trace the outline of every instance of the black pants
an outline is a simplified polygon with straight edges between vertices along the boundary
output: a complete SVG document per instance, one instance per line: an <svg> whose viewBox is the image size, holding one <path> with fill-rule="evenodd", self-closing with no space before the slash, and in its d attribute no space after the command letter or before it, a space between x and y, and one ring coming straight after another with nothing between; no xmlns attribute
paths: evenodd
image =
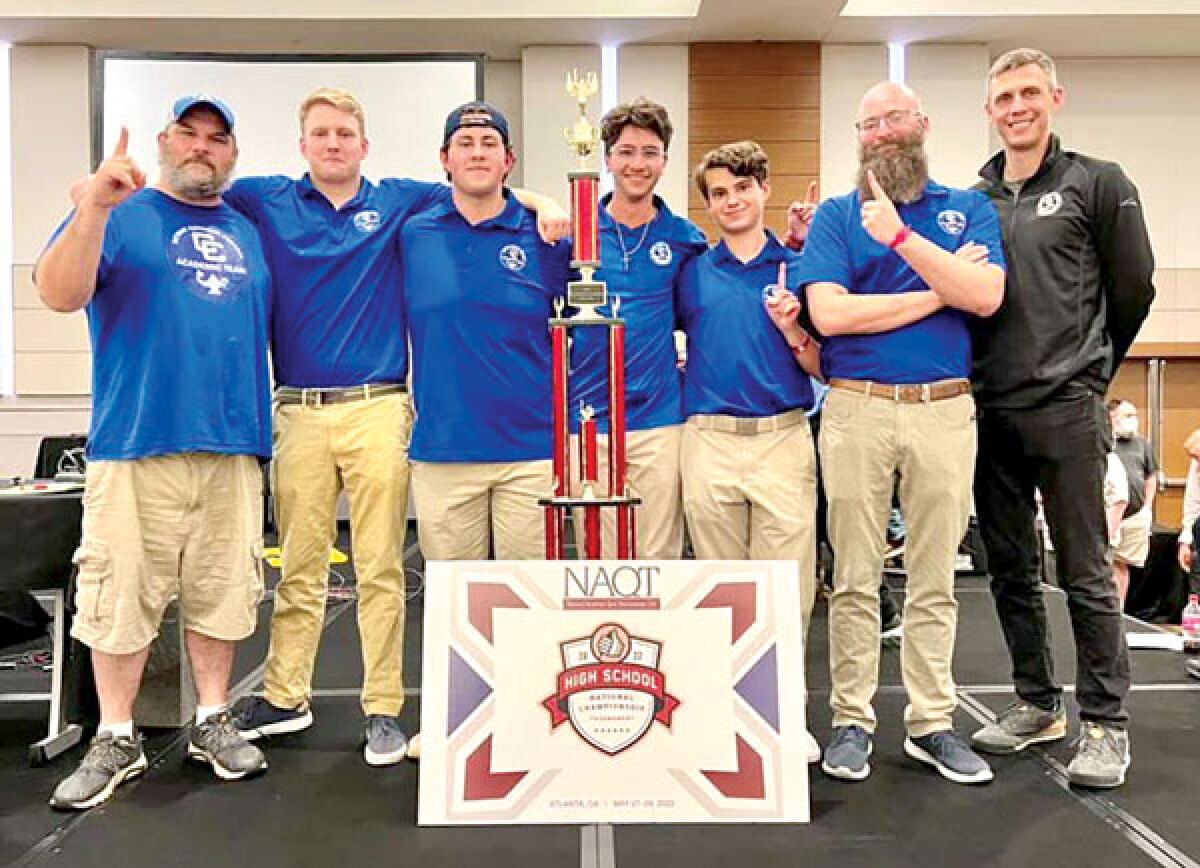
<svg viewBox="0 0 1200 868"><path fill-rule="evenodd" d="M1083 719L1124 725L1128 716L1123 704L1130 684L1130 666L1107 540L1102 486L1110 437L1101 396L1083 387L1069 386L1042 406L1026 410L979 409L979 450L973 491L992 578L991 589L1012 661L1014 689L1024 701L1049 709L1062 692L1055 681L1048 623L1039 577L1039 553L1035 527L1035 488L1040 490L1057 561L1060 586L1066 594L1076 649L1076 691Z"/></svg>

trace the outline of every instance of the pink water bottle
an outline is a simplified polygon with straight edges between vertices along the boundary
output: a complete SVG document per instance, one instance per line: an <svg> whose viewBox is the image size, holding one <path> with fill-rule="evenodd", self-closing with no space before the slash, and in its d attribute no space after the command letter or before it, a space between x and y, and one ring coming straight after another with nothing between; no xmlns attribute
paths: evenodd
<svg viewBox="0 0 1200 868"><path fill-rule="evenodd" d="M1191 594L1187 605L1183 611L1181 620L1184 652L1190 655L1200 655L1200 601L1197 594Z"/></svg>

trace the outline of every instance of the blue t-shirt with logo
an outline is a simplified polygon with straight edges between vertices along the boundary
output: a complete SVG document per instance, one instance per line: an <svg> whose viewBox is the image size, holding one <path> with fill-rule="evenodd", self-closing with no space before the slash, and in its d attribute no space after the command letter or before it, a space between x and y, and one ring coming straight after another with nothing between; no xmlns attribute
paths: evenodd
<svg viewBox="0 0 1200 868"><path fill-rule="evenodd" d="M626 321L625 364L627 430L645 430L682 422L681 375L677 368L674 338L674 295L676 279L686 261L707 249L706 237L691 221L673 214L661 198L653 197L658 213L652 221L634 230L618 225L606 209L611 193L601 203L598 226L602 265L595 277L607 284L609 304L596 310L610 317L613 297L620 297L618 315ZM608 327L579 327L572 330L569 415L573 431L578 431L580 401L596 409L599 430L608 431Z"/></svg>
<svg viewBox="0 0 1200 868"><path fill-rule="evenodd" d="M828 336L822 343L822 368L825 376L890 383L926 383L943 379L968 377L972 366L967 313L946 306L931 316L884 333ZM898 253L872 239L861 224L861 197L857 191L824 201L817 210L799 270L799 283L831 282L857 294L891 294L927 290L928 286ZM919 201L896 205L901 220L920 236L951 252L971 241L987 247L989 262L1005 267L999 222L995 209L982 192L949 188L930 181Z"/></svg>
<svg viewBox="0 0 1200 868"><path fill-rule="evenodd" d="M225 195L226 201L253 221L259 229L275 283L275 305L272 315L271 332L275 379L279 384L298 388L343 387L367 383L404 382L408 372L405 315L400 289L401 269L396 243L401 226L411 216L450 197L448 185L388 178L376 184L364 179L357 195L337 210L306 175L297 180L283 176L240 178Z"/></svg>
<svg viewBox="0 0 1200 868"><path fill-rule="evenodd" d="M742 417L763 417L812 406L814 398L809 376L798 364L786 340L767 314L764 302L766 292L777 284L780 262L788 263L788 286L794 286L795 263L800 259L768 232L766 245L754 259L743 264L723 242L687 263L678 281L678 318L688 338L687 362L684 373L684 415L718 414Z"/></svg>
<svg viewBox="0 0 1200 868"><path fill-rule="evenodd" d="M570 272L570 243L545 244L537 233L535 214L506 192L506 206L499 215L471 226L450 201L408 220L401 232L404 292L412 347L414 400L417 414L409 454L412 460L432 462L511 462L551 458L552 450L552 367L548 320L553 314L553 299L564 296Z"/></svg>
<svg viewBox="0 0 1200 868"><path fill-rule="evenodd" d="M154 189L143 189L113 209L107 222L94 295L86 307L92 351L93 405L87 450L89 460L126 460L192 451L254 455L267 459L272 454L267 339L271 281L259 237L251 223L228 206L205 207L185 203ZM53 235L60 235L70 218Z"/></svg>

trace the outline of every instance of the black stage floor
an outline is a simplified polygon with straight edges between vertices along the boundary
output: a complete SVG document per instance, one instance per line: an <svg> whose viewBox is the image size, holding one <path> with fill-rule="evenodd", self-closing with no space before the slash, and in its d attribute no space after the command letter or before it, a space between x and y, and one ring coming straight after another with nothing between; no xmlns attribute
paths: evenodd
<svg viewBox="0 0 1200 868"><path fill-rule="evenodd" d="M1102 793L1073 790L1064 783L1069 742L991 761L997 778L990 786L969 788L952 784L901 755L903 695L897 650L884 650L877 708L879 723L870 779L857 785L831 780L814 770L811 780L812 823L805 826L623 826L464 828L419 828L415 825L417 765L372 769L363 762L360 749L362 720L357 697L361 672L352 602L332 601L314 679L316 724L306 732L267 742L271 770L262 778L233 784L217 782L209 770L184 762L184 737L177 731L148 732L149 772L121 788L111 802L82 816L53 813L46 802L57 781L75 766L83 750L78 747L43 769L27 766L26 745L44 733L44 704L0 705L0 864L51 866L319 866L416 865L431 868L576 866L600 868L831 866L1166 866L1200 868L1200 682L1186 679L1178 653L1134 650L1135 689L1131 696L1133 764L1125 787ZM1010 701L1005 650L984 579L959 580L960 617L955 668L961 701L955 724L967 734ZM822 603L815 613L807 658L810 728L823 743L829 734L826 610ZM259 688L270 604L264 604L259 632L239 649L234 680L240 693ZM1048 594L1058 671L1069 679L1075 664L1063 597L1053 589ZM419 685L422 597L410 600L406 668L408 684ZM0 674L0 692L37 690L38 674ZM419 692L413 689L403 717L416 725ZM410 564L419 571L419 556L410 544ZM1129 620L1131 630L1157 629Z"/></svg>

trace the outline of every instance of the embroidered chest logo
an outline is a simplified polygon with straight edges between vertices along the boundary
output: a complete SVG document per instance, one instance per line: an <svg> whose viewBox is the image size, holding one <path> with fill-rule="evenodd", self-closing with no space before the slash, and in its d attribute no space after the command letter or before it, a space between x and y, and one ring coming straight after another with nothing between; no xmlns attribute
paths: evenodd
<svg viewBox="0 0 1200 868"><path fill-rule="evenodd" d="M209 226L185 226L172 234L168 254L180 280L191 293L206 300L221 303L233 300L247 275L244 255L233 238L218 228Z"/></svg>
<svg viewBox="0 0 1200 868"><path fill-rule="evenodd" d="M1037 216L1042 217L1050 216L1058 212L1063 203L1063 198L1059 192L1055 191L1044 194L1039 200L1036 207L1036 212Z"/></svg>
<svg viewBox="0 0 1200 868"><path fill-rule="evenodd" d="M956 236L961 235L965 229L967 222L966 217L961 211L949 209L940 212L937 216L937 222L939 227L948 234Z"/></svg>
<svg viewBox="0 0 1200 868"><path fill-rule="evenodd" d="M664 267L670 264L673 257L670 245L664 241L657 241L649 248L649 255L653 263L660 267Z"/></svg>
<svg viewBox="0 0 1200 868"><path fill-rule="evenodd" d="M514 272L518 272L524 269L527 263L527 257L525 251L519 246L515 244L508 244L501 249L499 253L499 259L501 264L507 269Z"/></svg>
<svg viewBox="0 0 1200 868"><path fill-rule="evenodd" d="M659 667L663 643L631 635L621 624L609 623L600 626L589 636L560 643L563 668L558 675L556 692L541 703L550 712L553 728L569 720L578 735L587 743L611 757L639 741L655 721L669 727L679 700L665 691L665 675Z"/></svg>
<svg viewBox="0 0 1200 868"><path fill-rule="evenodd" d="M374 232L380 228L381 220L379 212L374 210L364 210L355 214L353 218L353 225L360 231L364 233Z"/></svg>

